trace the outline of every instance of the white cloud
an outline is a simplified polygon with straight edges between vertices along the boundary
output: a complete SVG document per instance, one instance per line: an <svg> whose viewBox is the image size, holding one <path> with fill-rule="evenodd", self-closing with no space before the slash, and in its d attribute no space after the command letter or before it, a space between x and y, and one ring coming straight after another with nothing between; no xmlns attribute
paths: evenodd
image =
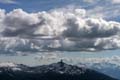
<svg viewBox="0 0 120 80"><path fill-rule="evenodd" d="M112 3L119 4L120 4L120 0L112 0Z"/></svg>
<svg viewBox="0 0 120 80"><path fill-rule="evenodd" d="M83 0L84 2L91 3L96 2L96 0Z"/></svg>
<svg viewBox="0 0 120 80"><path fill-rule="evenodd" d="M9 4L15 4L18 3L14 0L0 0L0 3Z"/></svg>
<svg viewBox="0 0 120 80"><path fill-rule="evenodd" d="M103 63L108 64L113 64L119 66L120 66L119 62L120 64L120 56L116 55L115 55L111 57L107 57L97 58L76 58L77 62L80 63L87 64L87 66L91 66L89 65L93 66L91 65L97 63L100 64L105 64ZM73 60L73 62L74 62L74 61Z"/></svg>
<svg viewBox="0 0 120 80"><path fill-rule="evenodd" d="M43 53L36 54L38 55L34 57L36 58L34 59L41 61L45 61L58 60L60 59L60 53L58 52L45 52Z"/></svg>
<svg viewBox="0 0 120 80"><path fill-rule="evenodd" d="M5 27L5 30L3 31L3 35L8 36L29 36L36 35L53 36L57 36L74 37L87 37L85 38L92 37L108 37L117 34L119 32L120 24L120 23L116 22L109 22L102 19L89 18L85 18L85 10L81 9L75 9L71 11L63 11L65 10L58 11L54 10L50 12L45 12L33 13L29 13L22 11L24 10L18 9L16 9L10 12L11 13L6 14L5 18L3 19L3 23ZM66 12L66 14L63 13ZM18 16L21 15L21 17ZM58 18L59 16L59 20ZM71 32L72 30L72 34ZM95 33L97 34L94 34Z"/></svg>
<svg viewBox="0 0 120 80"><path fill-rule="evenodd" d="M110 5L102 6L98 5L93 8L88 10L87 12L89 16L96 18L103 18L109 20L119 19L118 18L119 15L120 17L119 13L120 13L119 7L120 9L120 6L118 5L108 4Z"/></svg>
<svg viewBox="0 0 120 80"><path fill-rule="evenodd" d="M0 10L0 26L4 26L3 23L4 22L2 22L6 15L5 14L5 10L1 9ZM1 33L3 30L3 28L1 28L0 31Z"/></svg>
<svg viewBox="0 0 120 80"><path fill-rule="evenodd" d="M120 0L102 0L105 2L109 2L113 4L119 4L120 2ZM83 0L85 2L90 3L94 3L103 2L100 0Z"/></svg>
<svg viewBox="0 0 120 80"><path fill-rule="evenodd" d="M111 59L107 58L88 58L84 59L84 62L87 63L98 63L107 62ZM80 61L81 61L79 58L77 59Z"/></svg>
<svg viewBox="0 0 120 80"><path fill-rule="evenodd" d="M26 12L21 9L15 9L12 11L8 13L5 13L5 10L1 10L0 19L0 25L1 30L0 33L1 37L0 38L1 50L5 50L9 51L13 50L14 51L31 51L52 50L66 50L64 51L73 50L93 51L102 50L112 49L116 49L120 48L120 24L119 22L111 21L107 21L101 18L92 18L87 15L86 10L82 9L67 9L63 8L65 9L57 9L46 12L45 11L41 12L33 13L28 13ZM47 37L42 37L45 36Z"/></svg>

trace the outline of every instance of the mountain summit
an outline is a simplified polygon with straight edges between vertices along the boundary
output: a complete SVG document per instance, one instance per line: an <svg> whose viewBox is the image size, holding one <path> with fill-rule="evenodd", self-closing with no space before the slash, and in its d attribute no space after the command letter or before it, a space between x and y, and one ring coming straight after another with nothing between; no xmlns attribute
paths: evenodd
<svg viewBox="0 0 120 80"><path fill-rule="evenodd" d="M13 64L17 66L11 66L13 67L9 66L5 67L4 66L0 67L0 80L118 80L113 78L112 78L96 71L83 67L79 67L74 65L70 65L65 63L62 61L60 61L60 62L47 65L36 66L34 67L30 67L20 64L22 65L15 64Z"/></svg>

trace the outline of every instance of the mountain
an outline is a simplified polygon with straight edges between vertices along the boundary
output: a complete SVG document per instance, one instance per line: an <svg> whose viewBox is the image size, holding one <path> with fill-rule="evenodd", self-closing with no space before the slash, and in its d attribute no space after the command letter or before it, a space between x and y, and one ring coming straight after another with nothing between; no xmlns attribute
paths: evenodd
<svg viewBox="0 0 120 80"><path fill-rule="evenodd" d="M4 63L0 65L0 80L118 80L113 78L112 78L96 71L94 71L94 70L83 67L79 67L74 65L70 65L65 63L61 61L60 62L47 65L46 65L31 67L24 65L20 64L8 63L6 64Z"/></svg>
<svg viewBox="0 0 120 80"><path fill-rule="evenodd" d="M97 71L105 74L118 79L120 80L120 74L119 76L120 72L120 65L118 64L111 63L105 62L101 62L103 63L93 63L91 64L89 63L85 65L89 68Z"/></svg>

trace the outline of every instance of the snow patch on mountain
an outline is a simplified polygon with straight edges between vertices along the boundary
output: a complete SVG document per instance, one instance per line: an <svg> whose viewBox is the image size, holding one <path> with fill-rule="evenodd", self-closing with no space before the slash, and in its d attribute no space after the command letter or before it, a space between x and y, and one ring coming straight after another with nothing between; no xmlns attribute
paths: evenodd
<svg viewBox="0 0 120 80"><path fill-rule="evenodd" d="M13 63L9 62L5 62L7 63L0 63L0 67L17 67L17 65Z"/></svg>
<svg viewBox="0 0 120 80"><path fill-rule="evenodd" d="M22 68L18 65L14 63L8 62L3 62L5 63L0 63L0 68L7 68L8 70L11 69L14 71L20 71L21 69ZM1 70L1 72L2 72L2 71Z"/></svg>

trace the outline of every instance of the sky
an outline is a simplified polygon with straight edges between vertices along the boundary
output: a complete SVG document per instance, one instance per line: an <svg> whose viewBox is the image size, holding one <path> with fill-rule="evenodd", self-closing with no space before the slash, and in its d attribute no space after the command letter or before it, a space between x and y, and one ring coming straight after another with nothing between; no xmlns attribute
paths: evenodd
<svg viewBox="0 0 120 80"><path fill-rule="evenodd" d="M0 1L0 8L4 9L8 12L13 10L14 9L21 8L26 11L29 12L33 12L46 11L57 8L61 8L67 6L79 7L87 10L90 11L91 15L93 12L95 16L95 14L102 15L100 16L107 18L105 17L109 17L110 20L113 20L120 21L120 19L118 18L120 10L119 11L120 4L119 6L120 2L119 0L101 0L103 1L99 0L56 0L58 1L54 0L29 0L31 1L27 0L3 0L5 1L1 0Z"/></svg>
<svg viewBox="0 0 120 80"><path fill-rule="evenodd" d="M28 62L29 60L33 61L33 64L36 60L39 61L35 64L39 64L37 63L43 60L43 63L53 60L52 61L58 60L63 58L64 59L69 62L72 62L71 56L73 56L80 58L86 58L86 60L89 60L89 58L99 58L101 57L106 59L102 61L104 61L109 58L113 58L113 59L117 57L117 58L119 62L120 53L119 55L120 49L120 13L120 0L0 0L0 54L9 54L9 56L1 56L0 61L13 61L17 60L17 62L24 62L23 59L26 60L26 64L27 63L31 64ZM21 56L15 56L16 54L19 55L23 55ZM30 57L32 56L34 52L34 56ZM70 57L69 55L70 53L71 55ZM98 61L101 59L97 59Z"/></svg>

